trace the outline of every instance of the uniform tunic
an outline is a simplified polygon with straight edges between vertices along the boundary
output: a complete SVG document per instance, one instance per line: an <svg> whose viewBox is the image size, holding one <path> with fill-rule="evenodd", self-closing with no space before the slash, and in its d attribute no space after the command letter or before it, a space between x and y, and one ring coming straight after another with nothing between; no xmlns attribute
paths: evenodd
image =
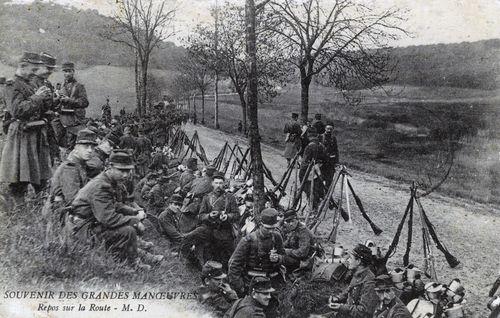
<svg viewBox="0 0 500 318"><path fill-rule="evenodd" d="M74 219L70 218L70 232L77 238L84 240L92 240L94 235L105 242L105 246L113 255L122 260L135 260L137 256L137 234L133 225L139 221L132 216L120 213L116 210L120 206L119 197L119 185L108 176L106 171L104 171L86 184L78 193L72 203L72 215L77 216Z"/></svg>
<svg viewBox="0 0 500 318"><path fill-rule="evenodd" d="M302 132L300 124L296 121L291 121L286 123L284 129L284 133L289 134L285 142L285 150L283 156L287 159L292 159L300 149L301 142L300 140L300 136Z"/></svg>
<svg viewBox="0 0 500 318"><path fill-rule="evenodd" d="M372 318L379 301L374 289L375 284L374 281L374 275L369 268L360 268L355 272L351 281L346 291L338 296L340 302L346 301L346 303L341 305L338 312L339 314L335 317L364 318Z"/></svg>
<svg viewBox="0 0 500 318"><path fill-rule="evenodd" d="M167 208L160 214L158 219L162 230L162 234L166 235L169 240L174 244L178 244L182 241L183 235L180 231L179 227L179 223L177 214L169 208Z"/></svg>
<svg viewBox="0 0 500 318"><path fill-rule="evenodd" d="M88 107L89 103L84 85L78 82L74 79L66 80L62 86L61 93L71 99L67 102L63 103L62 108L67 109L75 109L75 120L77 125L85 123L86 109Z"/></svg>
<svg viewBox="0 0 500 318"><path fill-rule="evenodd" d="M236 293L232 290L226 294L220 289L215 291L206 286L200 286L196 291L198 297L198 301L206 306L220 318L232 305L238 298Z"/></svg>
<svg viewBox="0 0 500 318"><path fill-rule="evenodd" d="M279 262L271 262L269 258L270 252L274 247L278 255L284 255L285 252L281 235L277 232L263 234L262 229L258 229L240 240L229 262L228 280L234 289L238 291L242 291L249 280L248 271L259 271L271 276L276 274L280 271L280 266Z"/></svg>
<svg viewBox="0 0 500 318"><path fill-rule="evenodd" d="M2 159L0 166L0 181L8 183L14 183L25 182L37 185L41 185L46 180L50 179L51 175L50 162L50 152L46 126L42 126L26 129L25 128L29 122L37 121L41 119L41 115L44 111L45 100L43 97L36 95L34 89L30 84L28 80L16 75L9 95L10 99L10 113L14 120L10 125L8 130L7 137L3 150Z"/></svg>
<svg viewBox="0 0 500 318"><path fill-rule="evenodd" d="M412 316L402 301L396 297L386 306L382 303L377 309L374 314L374 318L412 318Z"/></svg>
<svg viewBox="0 0 500 318"><path fill-rule="evenodd" d="M256 302L249 294L243 298L236 301L224 316L224 318L265 318L266 316L263 309L261 305Z"/></svg>
<svg viewBox="0 0 500 318"><path fill-rule="evenodd" d="M314 243L314 238L311 232L304 224L299 222L297 225L297 227L289 232L285 232L285 238L284 242L285 254L283 262L287 269L292 270L300 266L300 261L305 260L312 255L313 251Z"/></svg>

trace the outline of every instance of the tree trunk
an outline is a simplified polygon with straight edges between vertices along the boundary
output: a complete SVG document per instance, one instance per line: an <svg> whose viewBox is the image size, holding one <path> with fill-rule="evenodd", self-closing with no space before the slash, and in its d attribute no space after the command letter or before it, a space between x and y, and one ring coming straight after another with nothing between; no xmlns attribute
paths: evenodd
<svg viewBox="0 0 500 318"><path fill-rule="evenodd" d="M139 110L141 101L140 94L141 90L140 89L140 77L138 63L138 56L136 51L135 53L135 61L134 66L135 78L135 82L136 102L136 109Z"/></svg>
<svg viewBox="0 0 500 318"><path fill-rule="evenodd" d="M260 216L260 212L264 209L265 203L264 183L260 137L258 122L258 92L257 69L256 44L256 10L254 0L246 0L245 12L246 24L246 45L247 55L246 60L248 72L247 79L247 106L249 126L249 132L248 137L249 141L251 158L253 162L252 169L252 176L254 184L254 212L256 216Z"/></svg>
<svg viewBox="0 0 500 318"><path fill-rule="evenodd" d="M243 132L246 136L247 134L247 105L244 91L240 91L238 90L237 92L239 96L240 100L240 104L242 109L242 124Z"/></svg>
<svg viewBox="0 0 500 318"><path fill-rule="evenodd" d="M203 91L201 92L202 96L202 106L201 104L202 109L202 113L201 124L204 125L205 123L205 92Z"/></svg>
<svg viewBox="0 0 500 318"><path fill-rule="evenodd" d="M193 120L193 124L196 125L197 123L197 116L196 99L196 94L194 94L193 97L193 117L192 115Z"/></svg>
<svg viewBox="0 0 500 318"><path fill-rule="evenodd" d="M142 116L147 106L147 84L148 64L148 60L144 59L141 63L142 86L141 95L141 107L139 111L139 116L143 117Z"/></svg>
<svg viewBox="0 0 500 318"><path fill-rule="evenodd" d="M214 123L215 129L219 129L220 128L219 123L219 108L218 91L218 87L219 77L218 70L216 70L215 75L215 82L214 101L214 112L215 114L214 119Z"/></svg>
<svg viewBox="0 0 500 318"><path fill-rule="evenodd" d="M305 69L301 69L300 71L301 77L301 118L304 124L307 123L308 119L309 103L309 90L311 81L311 77L306 75L306 73Z"/></svg>

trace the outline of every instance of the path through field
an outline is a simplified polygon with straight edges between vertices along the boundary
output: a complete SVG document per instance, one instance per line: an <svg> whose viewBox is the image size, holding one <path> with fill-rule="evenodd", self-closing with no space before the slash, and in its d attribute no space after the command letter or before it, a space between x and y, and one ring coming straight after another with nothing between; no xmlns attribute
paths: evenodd
<svg viewBox="0 0 500 318"><path fill-rule="evenodd" d="M436 194L432 194L420 200L436 229L438 236L452 254L460 260L461 264L453 270L447 264L443 256L437 249L433 248L436 259L437 276L441 283L447 284L454 278L460 278L467 291L467 317L485 317L487 313L486 304L488 300L487 294L500 269L500 208ZM351 170L353 186L363 202L365 208L372 219L384 232L376 238L369 226L362 217L351 197L352 224L341 222L337 242L348 248L371 238L378 246L388 247L392 240L409 199L409 185L374 175ZM246 140L240 136L235 136L203 127L188 124L185 129L190 136L196 129L210 161L216 156L226 141L246 146ZM286 167L286 162L280 151L267 145L263 145L263 158L276 179L280 178ZM420 219L416 212L414 222L414 234L410 262L419 267L423 266L422 239L420 233ZM402 266L402 257L406 248L406 235L407 231L405 225L396 254L389 262L389 266ZM326 220L319 229L319 235L329 233L331 220ZM350 150L340 149L341 154ZM284 123L275 123L281 127Z"/></svg>

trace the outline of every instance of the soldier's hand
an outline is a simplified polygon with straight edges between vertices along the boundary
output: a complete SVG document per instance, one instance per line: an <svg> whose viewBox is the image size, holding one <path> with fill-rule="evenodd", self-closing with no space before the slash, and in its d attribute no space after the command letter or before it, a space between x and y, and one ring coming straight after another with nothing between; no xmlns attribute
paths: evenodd
<svg viewBox="0 0 500 318"><path fill-rule="evenodd" d="M339 298L334 296L330 296L329 299L329 303L337 303L339 302Z"/></svg>
<svg viewBox="0 0 500 318"><path fill-rule="evenodd" d="M140 209L142 210L138 210L138 212L136 216L139 220L142 220L146 218L147 216L144 210Z"/></svg>
<svg viewBox="0 0 500 318"><path fill-rule="evenodd" d="M211 211L209 215L210 218L217 218L215 217L219 216L219 211Z"/></svg>
<svg viewBox="0 0 500 318"><path fill-rule="evenodd" d="M227 220L228 218L227 214L226 214L223 212L222 212L219 217L220 217L220 220L223 221L223 222Z"/></svg>
<svg viewBox="0 0 500 318"><path fill-rule="evenodd" d="M140 222L135 225L141 234L142 233L145 231L145 225L142 223Z"/></svg>
<svg viewBox="0 0 500 318"><path fill-rule="evenodd" d="M66 103L71 101L71 98L67 97L68 96L64 96L60 98L61 102Z"/></svg>

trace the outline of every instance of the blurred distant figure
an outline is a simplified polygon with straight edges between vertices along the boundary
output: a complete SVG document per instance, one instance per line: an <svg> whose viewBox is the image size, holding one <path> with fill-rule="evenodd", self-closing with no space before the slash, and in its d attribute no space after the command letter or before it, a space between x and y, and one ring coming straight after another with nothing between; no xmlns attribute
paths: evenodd
<svg viewBox="0 0 500 318"><path fill-rule="evenodd" d="M111 113L111 108L109 102L109 98L106 98L106 102L101 108L101 121L107 126L105 127L110 127L111 123L112 116Z"/></svg>
<svg viewBox="0 0 500 318"><path fill-rule="evenodd" d="M325 133L325 125L322 120L322 115L318 113L316 115L315 113L315 118L313 122L312 123L312 127L314 127L317 133L317 134L321 135L321 134Z"/></svg>
<svg viewBox="0 0 500 318"><path fill-rule="evenodd" d="M302 133L301 127L298 121L298 113L291 113L291 120L285 124L284 131L286 135L285 142L285 148L284 155L289 165L290 162L295 156L300 149L301 145L301 141L300 137Z"/></svg>

